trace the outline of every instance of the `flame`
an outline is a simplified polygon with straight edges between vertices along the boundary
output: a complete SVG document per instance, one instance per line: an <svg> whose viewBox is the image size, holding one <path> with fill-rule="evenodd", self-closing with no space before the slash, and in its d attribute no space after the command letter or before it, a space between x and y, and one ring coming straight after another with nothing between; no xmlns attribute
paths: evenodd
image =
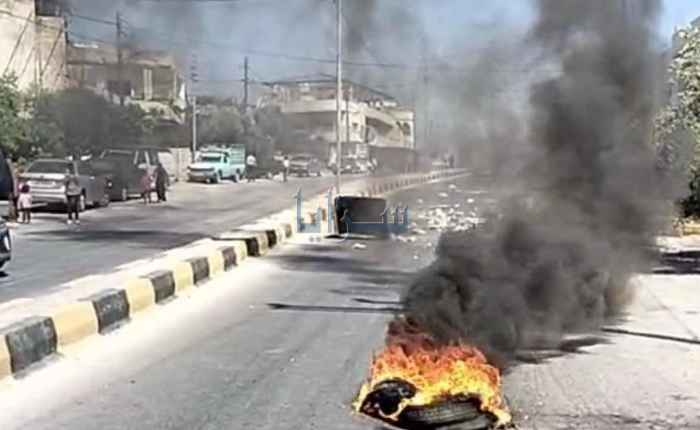
<svg viewBox="0 0 700 430"><path fill-rule="evenodd" d="M404 321L396 321L390 326L386 347L373 357L370 376L362 386L359 394L353 405L355 410L360 411L364 400L380 382L397 379L412 383L417 389L416 395L402 400L396 412L384 418L396 421L403 410L409 406L426 406L446 398L467 396L477 398L480 402L482 411L492 414L496 419L498 427L510 423L512 417L507 407L502 403L500 388L500 374L498 369L488 363L485 357L476 347L460 343L448 345L438 345L428 335L412 330Z"/></svg>

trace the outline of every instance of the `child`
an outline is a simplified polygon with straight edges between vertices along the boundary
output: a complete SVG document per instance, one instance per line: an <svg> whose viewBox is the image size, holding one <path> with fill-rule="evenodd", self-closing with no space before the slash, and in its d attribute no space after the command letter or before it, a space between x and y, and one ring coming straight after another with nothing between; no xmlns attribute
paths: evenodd
<svg viewBox="0 0 700 430"><path fill-rule="evenodd" d="M24 184L21 188L18 200L18 208L21 215L21 223L26 224L31 224L31 219L32 197L30 193L30 188L28 184Z"/></svg>
<svg viewBox="0 0 700 430"><path fill-rule="evenodd" d="M144 173L141 178L140 183L140 193L143 200L144 204L147 204L151 202L151 187L152 185L150 176L146 173Z"/></svg>

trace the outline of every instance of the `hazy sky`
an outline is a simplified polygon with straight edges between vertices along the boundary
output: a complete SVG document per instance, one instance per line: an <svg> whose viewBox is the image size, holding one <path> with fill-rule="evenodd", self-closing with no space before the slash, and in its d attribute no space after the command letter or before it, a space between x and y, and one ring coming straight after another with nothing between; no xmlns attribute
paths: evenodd
<svg viewBox="0 0 700 430"><path fill-rule="evenodd" d="M103 41L114 41L115 29L109 24L118 9L122 12L129 33L145 46L172 51L178 55L185 74L189 74L191 59L197 55L200 77L210 81L208 91L235 94L241 93L242 64L244 56L249 55L253 80L272 80L304 75L333 74L333 64L284 57L279 54L327 60L334 58L334 4L329 0L254 0L230 2L173 3L163 8L167 1L101 0L69 0L74 14L107 20L103 23L75 17L70 27L76 34L86 34ZM382 30L381 37L367 39L352 56L354 60L375 63L403 63L416 64L423 48L421 35L428 35L428 55L441 56L453 67L459 67L470 60L472 45L478 45L494 31L501 29L526 29L534 17L530 0L370 0L344 0L346 5L355 2L377 3L380 12L369 18L361 12L347 21L358 32L363 33L365 21L373 20ZM669 41L675 26L685 25L700 15L700 0L665 0L659 32L664 41ZM405 88L415 77L410 72L387 69L376 65L372 67L348 68L355 78L366 82L399 80ZM400 11L411 8L418 20L414 23L402 17Z"/></svg>

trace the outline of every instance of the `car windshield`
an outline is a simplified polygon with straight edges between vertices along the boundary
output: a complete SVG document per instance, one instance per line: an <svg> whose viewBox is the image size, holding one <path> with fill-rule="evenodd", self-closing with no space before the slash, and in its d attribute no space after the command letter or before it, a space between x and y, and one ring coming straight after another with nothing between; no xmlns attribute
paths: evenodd
<svg viewBox="0 0 700 430"><path fill-rule="evenodd" d="M202 154L201 156L200 154L198 161L208 163L216 163L221 162L222 155L220 154Z"/></svg>
<svg viewBox="0 0 700 430"><path fill-rule="evenodd" d="M99 161L93 161L91 164L95 171L101 173L111 173L117 171L117 163L112 161L101 160Z"/></svg>
<svg viewBox="0 0 700 430"><path fill-rule="evenodd" d="M57 174L64 174L67 168L73 173L73 167L71 163L63 161L37 161L31 164L27 170L27 173L34 173Z"/></svg>
<svg viewBox="0 0 700 430"><path fill-rule="evenodd" d="M131 161L133 158L133 151L125 150L115 150L111 149L106 151L102 154L102 158L116 158L125 159Z"/></svg>

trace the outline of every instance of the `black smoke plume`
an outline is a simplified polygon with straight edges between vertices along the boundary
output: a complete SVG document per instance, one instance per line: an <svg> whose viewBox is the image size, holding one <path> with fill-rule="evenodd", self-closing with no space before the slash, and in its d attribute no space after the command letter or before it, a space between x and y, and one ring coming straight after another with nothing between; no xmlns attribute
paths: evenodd
<svg viewBox="0 0 700 430"><path fill-rule="evenodd" d="M527 138L512 137L520 169L511 180L517 196L504 201L501 218L480 229L443 236L436 251L436 261L419 275L402 296L407 316L430 334L445 342L459 340L478 345L495 363L504 364L520 349L558 343L565 334L597 329L609 318L617 317L630 298L630 276L648 265L646 251L658 230L658 211L668 190L662 185L649 140L654 104L656 45L653 31L660 8L658 0L536 0L538 16L526 43L547 67L558 71L530 86Z"/></svg>

